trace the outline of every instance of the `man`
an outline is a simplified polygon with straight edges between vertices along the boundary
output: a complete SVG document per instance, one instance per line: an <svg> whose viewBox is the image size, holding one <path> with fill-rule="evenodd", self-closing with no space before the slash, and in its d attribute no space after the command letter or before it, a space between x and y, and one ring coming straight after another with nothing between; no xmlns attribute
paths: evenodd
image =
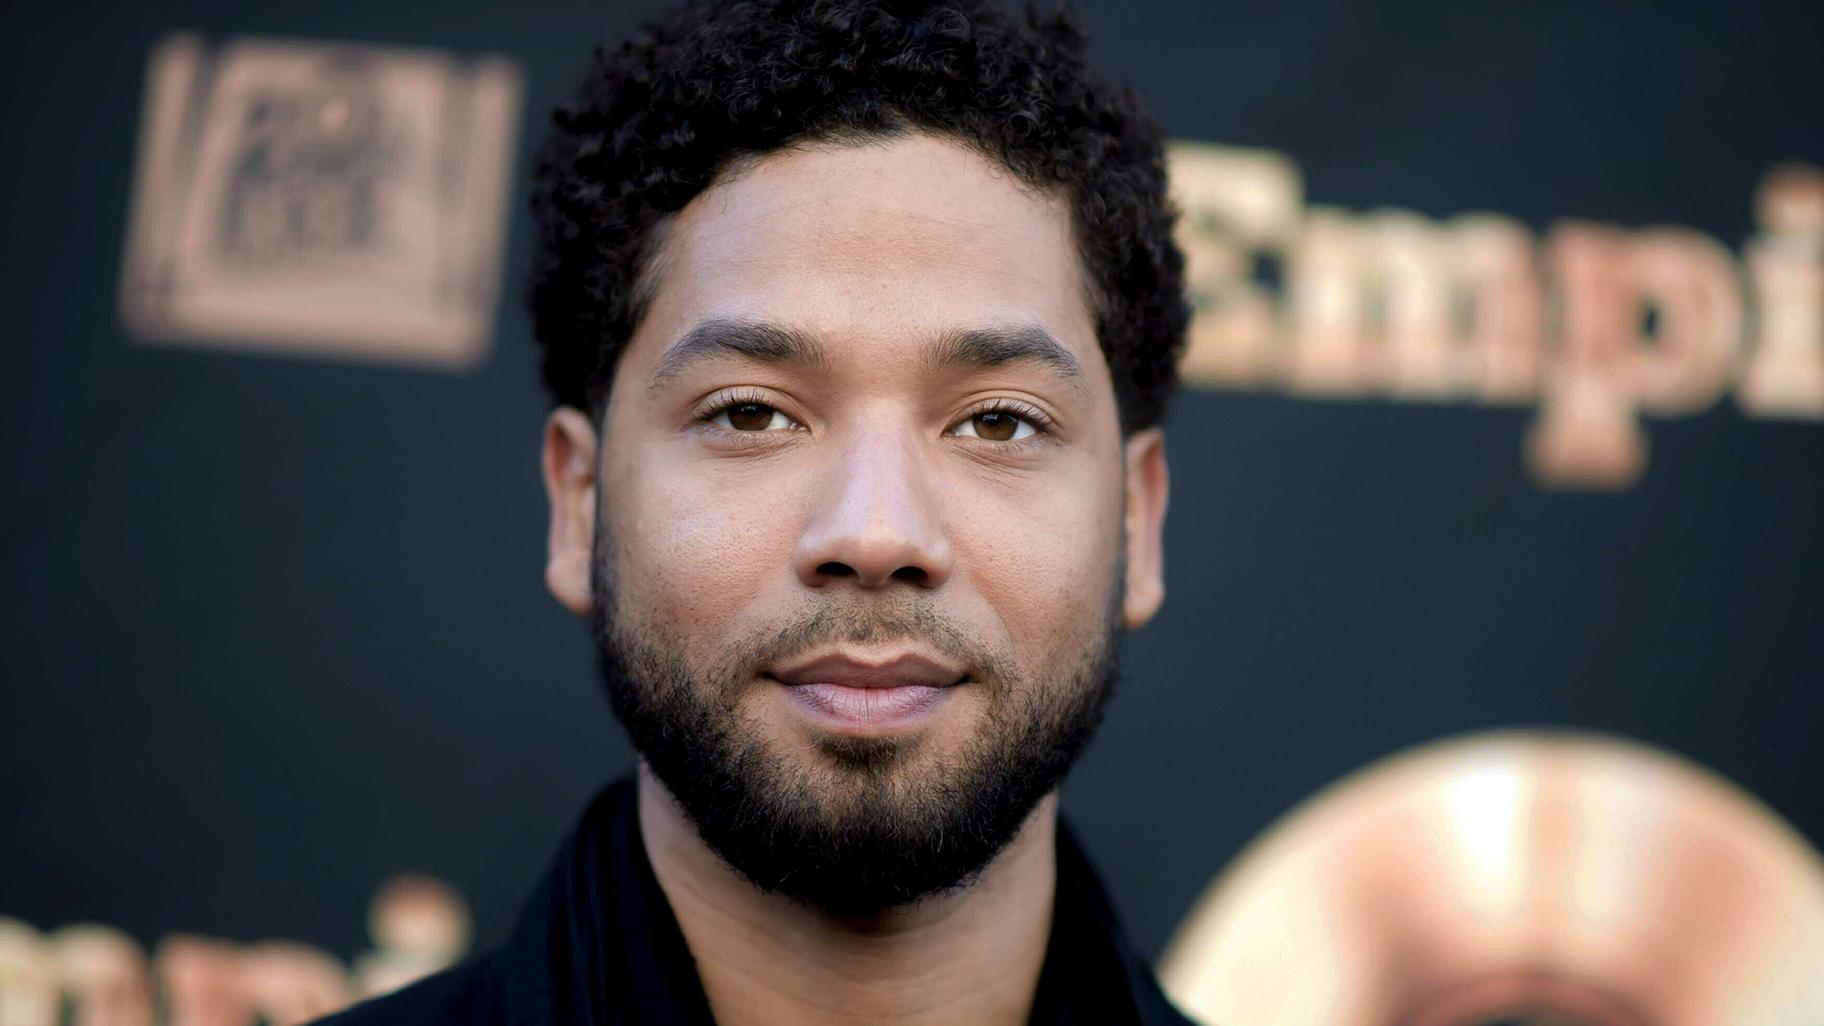
<svg viewBox="0 0 1824 1026"><path fill-rule="evenodd" d="M772 2L694 7L597 57L575 103L561 110L535 173L541 248L531 301L555 407L544 436L550 591L594 626L610 701L642 757L634 780L607 789L586 812L503 951L346 1014L338 1023L1088 1024L1181 1022L1125 939L1085 859L1057 818L1057 787L1101 717L1122 631L1148 621L1162 601L1161 536L1168 481L1159 427L1186 321L1157 129L1126 95L1086 72L1082 37L1064 16L1013 22L984 0Z"/></svg>

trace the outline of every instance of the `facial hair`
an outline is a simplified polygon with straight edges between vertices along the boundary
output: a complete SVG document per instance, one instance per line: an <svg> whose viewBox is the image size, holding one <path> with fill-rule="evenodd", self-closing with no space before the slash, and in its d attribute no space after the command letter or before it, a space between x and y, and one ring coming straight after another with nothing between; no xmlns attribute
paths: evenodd
<svg viewBox="0 0 1824 1026"><path fill-rule="evenodd" d="M597 523L592 581L592 619L604 688L635 747L714 853L753 884L840 917L863 918L967 885L1010 843L1039 801L1057 788L1098 727L1117 675L1122 569L1118 563L1101 622L1087 625L1076 651L1063 653L1040 679L1027 679L1013 661L932 610L928 602L866 601L850 593L758 634L728 644L718 667L696 671L685 660L683 639L660 623L617 606L608 538ZM866 644L912 639L972 668L966 686L986 689L987 705L974 734L954 757L921 768L901 739L827 736L816 745L817 758L789 758L747 725L737 705L754 687L784 686L755 680L764 668L813 647L839 643Z"/></svg>

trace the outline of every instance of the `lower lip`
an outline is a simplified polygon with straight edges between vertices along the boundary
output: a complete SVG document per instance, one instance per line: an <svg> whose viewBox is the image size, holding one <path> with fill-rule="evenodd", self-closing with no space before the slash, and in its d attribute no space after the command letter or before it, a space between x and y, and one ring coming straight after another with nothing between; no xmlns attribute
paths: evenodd
<svg viewBox="0 0 1824 1026"><path fill-rule="evenodd" d="M800 703L819 718L833 724L851 727L887 728L913 725L928 715L939 703L949 689L944 687L909 685L886 687L856 687L826 683L809 683L787 686Z"/></svg>

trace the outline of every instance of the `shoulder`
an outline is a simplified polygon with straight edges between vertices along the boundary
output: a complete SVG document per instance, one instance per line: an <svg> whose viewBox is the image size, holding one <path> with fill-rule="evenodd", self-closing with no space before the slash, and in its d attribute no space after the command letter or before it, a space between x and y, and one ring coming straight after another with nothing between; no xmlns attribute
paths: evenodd
<svg viewBox="0 0 1824 1026"><path fill-rule="evenodd" d="M367 1000L317 1022L314 1026L453 1026L485 1026L505 1021L493 967L493 958L488 957L465 963L433 975L397 991Z"/></svg>

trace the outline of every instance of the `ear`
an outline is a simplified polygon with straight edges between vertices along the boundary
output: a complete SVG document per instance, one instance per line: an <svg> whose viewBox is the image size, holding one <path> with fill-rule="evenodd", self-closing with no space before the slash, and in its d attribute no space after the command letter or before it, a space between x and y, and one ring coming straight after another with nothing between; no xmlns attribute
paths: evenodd
<svg viewBox="0 0 1824 1026"><path fill-rule="evenodd" d="M549 416L545 428L542 455L543 478L550 506L546 584L560 603L579 616L590 613L592 553L596 510L597 436L593 423L584 412L572 407L559 407Z"/></svg>
<svg viewBox="0 0 1824 1026"><path fill-rule="evenodd" d="M1169 489L1163 432L1156 427L1136 432L1125 441L1126 543L1126 573L1124 617L1126 627L1131 630L1148 623L1164 599L1162 533Z"/></svg>

